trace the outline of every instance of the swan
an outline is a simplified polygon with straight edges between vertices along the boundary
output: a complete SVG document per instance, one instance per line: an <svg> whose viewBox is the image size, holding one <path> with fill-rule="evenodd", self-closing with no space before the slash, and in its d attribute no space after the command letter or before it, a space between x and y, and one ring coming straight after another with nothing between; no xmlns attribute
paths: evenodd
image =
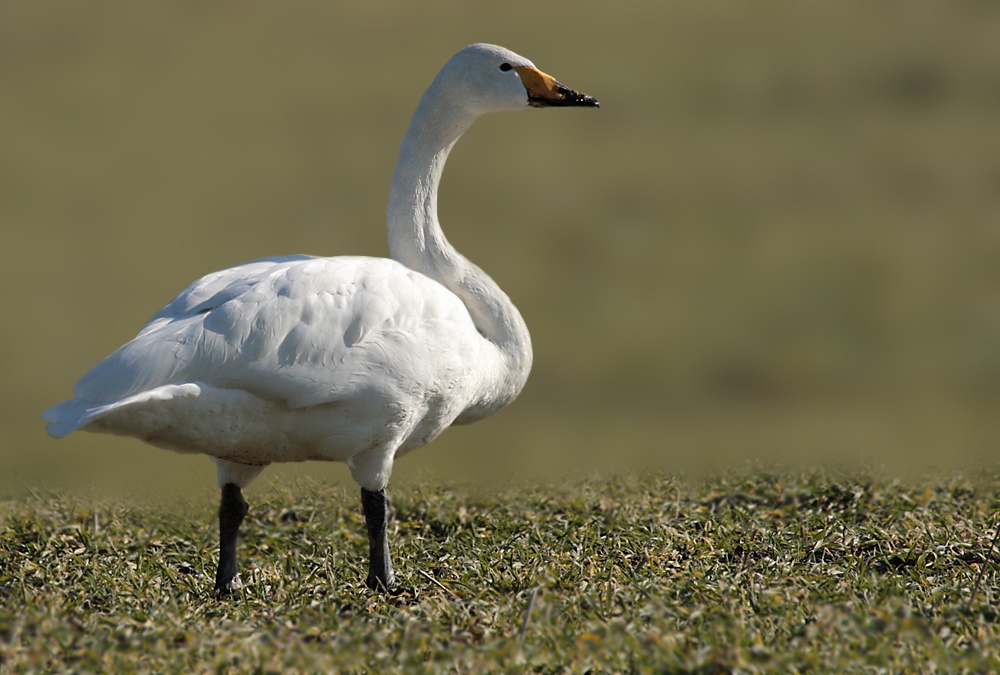
<svg viewBox="0 0 1000 675"><path fill-rule="evenodd" d="M496 45L472 44L449 59L422 96L403 139L391 183L387 215L390 258L288 256L259 259L215 272L194 281L151 318L136 337L92 368L75 384L74 397L44 411L48 434L57 439L78 430L128 435L173 451L205 454L213 458L221 491L219 559L213 595L222 596L242 588L236 561L236 534L249 508L241 492L270 462L345 461L359 486L369 541L368 587L385 592L395 584L386 530L388 501L385 491L395 458L431 441L451 424L466 424L484 418L512 402L525 385L533 358L528 328L511 300L485 272L461 255L447 240L437 219L438 185L452 146L481 114L535 107L600 107L596 99L566 87L519 55Z"/></svg>

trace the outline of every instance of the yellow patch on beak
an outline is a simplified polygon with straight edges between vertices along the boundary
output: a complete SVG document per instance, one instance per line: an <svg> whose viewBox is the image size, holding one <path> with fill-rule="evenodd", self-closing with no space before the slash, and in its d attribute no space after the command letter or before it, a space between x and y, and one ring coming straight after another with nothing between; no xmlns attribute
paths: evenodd
<svg viewBox="0 0 1000 675"><path fill-rule="evenodd" d="M549 75L531 66L514 66L513 70L518 74L527 92L529 104L534 107L569 106L600 107L597 100L566 87Z"/></svg>
<svg viewBox="0 0 1000 675"><path fill-rule="evenodd" d="M536 98L540 99L547 98L559 98L558 90L561 86L553 77L533 67L527 66L515 66L513 69L518 73L526 90L530 98Z"/></svg>

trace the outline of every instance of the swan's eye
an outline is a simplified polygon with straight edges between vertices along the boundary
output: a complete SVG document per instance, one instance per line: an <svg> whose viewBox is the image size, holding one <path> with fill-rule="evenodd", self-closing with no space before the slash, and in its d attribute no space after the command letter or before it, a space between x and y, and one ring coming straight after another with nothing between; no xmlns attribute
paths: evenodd
<svg viewBox="0 0 1000 675"><path fill-rule="evenodd" d="M505 62L499 67L501 71L507 72L508 71L512 70L512 68L511 64Z"/></svg>

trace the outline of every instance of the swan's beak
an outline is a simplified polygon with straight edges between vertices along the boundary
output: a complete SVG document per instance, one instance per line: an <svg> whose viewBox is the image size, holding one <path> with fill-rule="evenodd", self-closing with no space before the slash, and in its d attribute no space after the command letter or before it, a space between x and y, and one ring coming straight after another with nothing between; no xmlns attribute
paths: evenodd
<svg viewBox="0 0 1000 675"><path fill-rule="evenodd" d="M514 70L518 73L524 86L527 91L529 104L533 107L599 107L599 100L566 87L549 75L533 67L527 66L514 66Z"/></svg>

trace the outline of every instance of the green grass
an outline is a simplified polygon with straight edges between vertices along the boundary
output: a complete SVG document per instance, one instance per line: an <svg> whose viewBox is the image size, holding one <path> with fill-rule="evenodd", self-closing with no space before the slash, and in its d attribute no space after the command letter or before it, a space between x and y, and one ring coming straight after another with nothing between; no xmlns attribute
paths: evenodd
<svg viewBox="0 0 1000 675"><path fill-rule="evenodd" d="M181 504L150 506L128 501L82 501L65 494L37 494L0 505L0 672L361 672L716 673L743 672L995 672L1000 666L996 567L991 564L970 610L966 607L993 531L998 475L899 482L864 474L755 470L699 481L679 481L659 475L606 479L580 479L480 496L432 482L395 489L391 540L402 591L385 598L363 587L366 558L364 526L355 490L308 481L280 482L248 494L252 505L239 546L245 589L238 597L221 601L210 599L215 560L214 494Z"/></svg>

